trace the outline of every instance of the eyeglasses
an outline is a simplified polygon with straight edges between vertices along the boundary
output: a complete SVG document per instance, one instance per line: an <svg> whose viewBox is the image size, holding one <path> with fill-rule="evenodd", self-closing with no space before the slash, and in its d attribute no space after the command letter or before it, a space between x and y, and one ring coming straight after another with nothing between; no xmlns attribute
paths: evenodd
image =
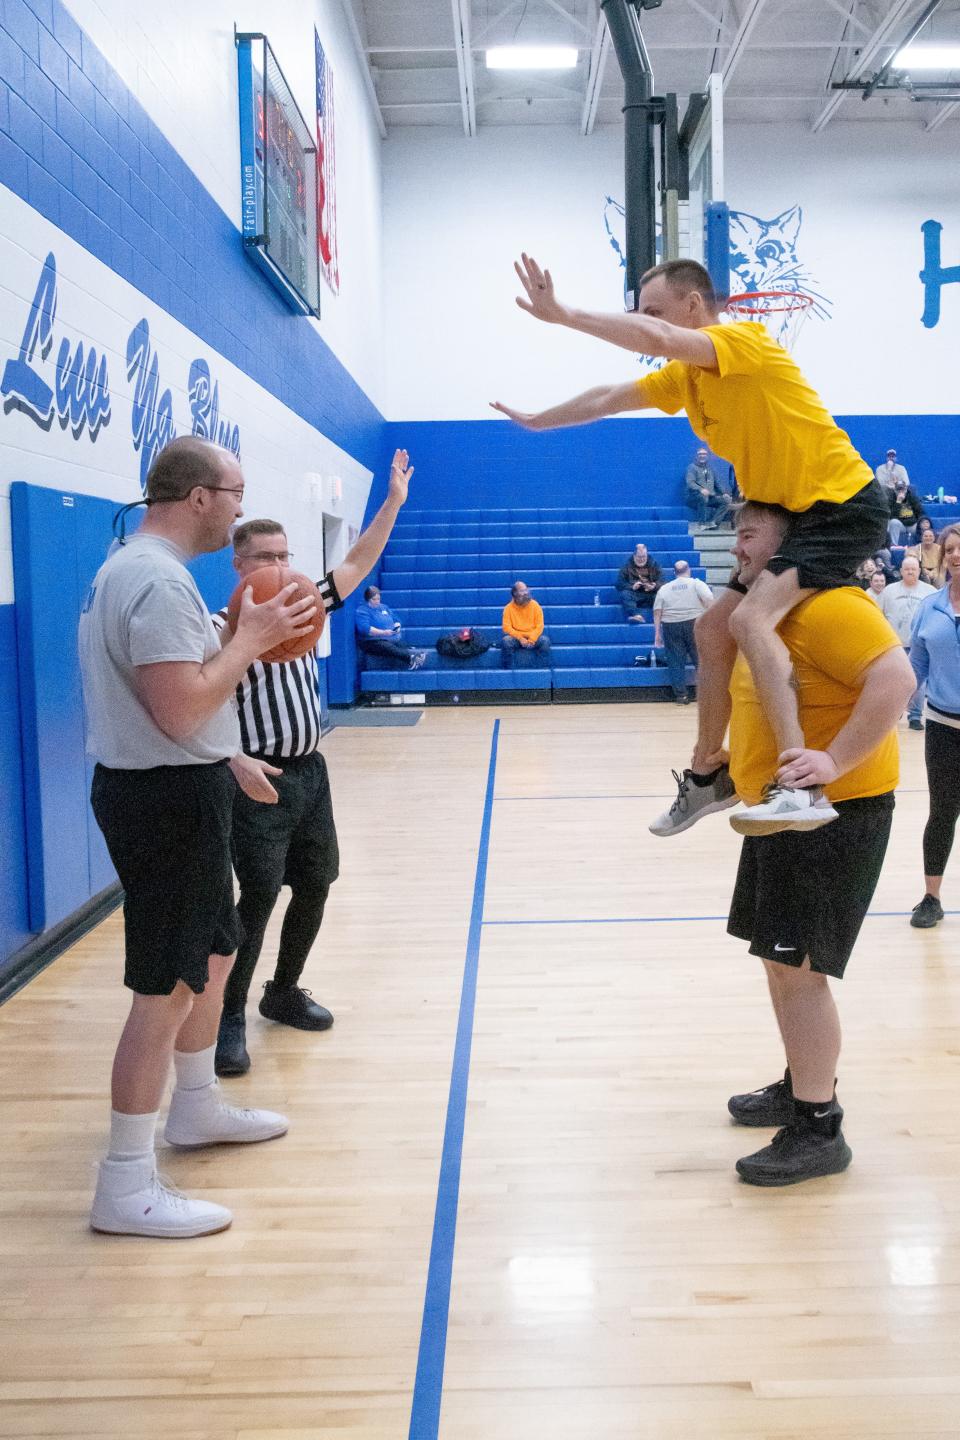
<svg viewBox="0 0 960 1440"><path fill-rule="evenodd" d="M227 487L206 485L200 487L212 491L218 491L235 495L239 501L242 501L244 494L244 487Z"/></svg>
<svg viewBox="0 0 960 1440"><path fill-rule="evenodd" d="M286 550L279 552L245 552L239 558L246 560L255 560L267 564L277 562L286 565L293 557L293 551Z"/></svg>

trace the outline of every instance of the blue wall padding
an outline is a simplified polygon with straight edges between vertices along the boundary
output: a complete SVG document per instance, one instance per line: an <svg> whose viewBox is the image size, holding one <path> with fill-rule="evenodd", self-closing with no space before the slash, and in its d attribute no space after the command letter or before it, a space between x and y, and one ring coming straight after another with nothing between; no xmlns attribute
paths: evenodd
<svg viewBox="0 0 960 1440"><path fill-rule="evenodd" d="M1 605L0 610L0 833L3 845L3 860L0 866L0 972L6 959L31 939L27 901L26 840L23 796L19 693L14 605Z"/></svg>
<svg viewBox="0 0 960 1440"><path fill-rule="evenodd" d="M409 510L637 505L650 506L683 503L683 474L698 444L685 418L613 419L586 426L540 433L527 432L507 422L485 421L389 423L386 427L386 453L403 444L417 468L411 487ZM960 417L955 415L837 416L838 421L872 468L883 462L888 446L894 446L920 493L933 493L942 483L949 494L959 491L954 458L960 450ZM372 514L385 496L386 472L382 467L374 481L367 513Z"/></svg>
<svg viewBox="0 0 960 1440"><path fill-rule="evenodd" d="M29 927L36 932L61 922L112 880L109 869L104 873L102 853L91 849L85 731L77 646L77 626L84 594L109 542L111 517L116 507L110 502L17 482L11 488L18 663L21 699ZM97 548L89 536L99 531L104 540ZM100 558L91 566L94 549Z"/></svg>

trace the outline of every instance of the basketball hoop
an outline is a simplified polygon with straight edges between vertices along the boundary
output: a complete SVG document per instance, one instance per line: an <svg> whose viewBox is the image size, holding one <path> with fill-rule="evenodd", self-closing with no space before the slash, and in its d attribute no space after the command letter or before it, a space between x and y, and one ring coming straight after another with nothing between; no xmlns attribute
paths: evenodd
<svg viewBox="0 0 960 1440"><path fill-rule="evenodd" d="M792 350L814 301L812 296L800 291L760 291L743 293L730 297L725 308L735 319L761 322L765 324L775 339L787 349Z"/></svg>

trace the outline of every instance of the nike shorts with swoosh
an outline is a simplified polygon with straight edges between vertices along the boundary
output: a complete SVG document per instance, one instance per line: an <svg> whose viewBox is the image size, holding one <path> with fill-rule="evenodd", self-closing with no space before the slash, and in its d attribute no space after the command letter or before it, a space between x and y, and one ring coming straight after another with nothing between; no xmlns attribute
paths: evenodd
<svg viewBox="0 0 960 1440"><path fill-rule="evenodd" d="M727 927L728 933L750 943L750 954L799 968L808 954L814 971L841 979L873 897L888 844L895 798L891 792L879 796L835 802L838 820L813 831L745 837Z"/></svg>

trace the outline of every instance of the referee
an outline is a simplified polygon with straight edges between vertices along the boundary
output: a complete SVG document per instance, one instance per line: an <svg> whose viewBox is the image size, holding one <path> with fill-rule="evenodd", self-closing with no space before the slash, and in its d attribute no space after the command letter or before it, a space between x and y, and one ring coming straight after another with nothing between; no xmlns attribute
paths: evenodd
<svg viewBox="0 0 960 1440"><path fill-rule="evenodd" d="M338 875L339 855L326 762L319 751L320 725L317 654L315 649L297 661L281 663L254 662L236 689L243 752L277 768L278 805L264 808L238 792L234 802L232 841L233 862L240 889L237 907L245 934L225 991L216 1052L216 1073L222 1077L245 1074L252 1063L246 1048L245 1013L248 994L270 917L284 883L292 889L284 919L273 980L266 982L259 1009L264 1017L301 1030L322 1031L333 1025L333 1015L298 986L307 958L320 929L329 888ZM328 614L339 607L373 568L382 553L407 494L411 471L406 450L398 450L392 460L387 499L340 565L317 583ZM234 566L242 578L269 564L287 566L292 559L283 525L273 520L252 520L233 532ZM214 623L223 629L226 611L214 616Z"/></svg>

